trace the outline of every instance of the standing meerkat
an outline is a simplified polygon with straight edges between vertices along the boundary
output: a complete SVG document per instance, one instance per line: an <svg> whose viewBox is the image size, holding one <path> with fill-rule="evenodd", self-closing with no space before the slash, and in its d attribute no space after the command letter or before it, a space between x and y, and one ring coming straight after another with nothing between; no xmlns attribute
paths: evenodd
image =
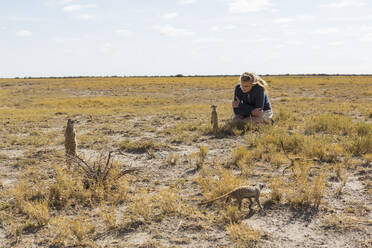
<svg viewBox="0 0 372 248"><path fill-rule="evenodd" d="M264 186L263 184L258 184L258 186L254 187L246 186L242 186L238 187L233 190L214 199L200 203L199 205L202 205L214 202L215 201L226 197L226 202L231 198L237 199L239 206L239 210L241 210L241 205L242 201L244 198L248 198L250 202L249 208L251 212L252 210L252 206L253 202L252 199L253 197L262 211L263 211L263 209L259 201L260 192Z"/></svg>
<svg viewBox="0 0 372 248"><path fill-rule="evenodd" d="M77 156L77 149L76 134L74 128L74 123L78 123L76 122L78 121L69 119L68 118L67 125L65 132L65 152L68 157L68 155L73 156Z"/></svg>
<svg viewBox="0 0 372 248"><path fill-rule="evenodd" d="M218 129L218 119L217 112L216 110L217 106L213 105L210 107L212 108L211 117L211 123L213 127L213 132L216 133L217 133Z"/></svg>

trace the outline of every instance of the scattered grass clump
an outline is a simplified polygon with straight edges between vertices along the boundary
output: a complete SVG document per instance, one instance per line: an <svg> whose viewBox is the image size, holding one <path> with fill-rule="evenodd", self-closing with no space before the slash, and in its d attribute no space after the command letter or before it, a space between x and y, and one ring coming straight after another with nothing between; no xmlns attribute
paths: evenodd
<svg viewBox="0 0 372 248"><path fill-rule="evenodd" d="M118 224L117 217L115 211L115 207L111 206L106 206L101 209L100 208L99 216L102 218L109 230L113 230L118 228Z"/></svg>
<svg viewBox="0 0 372 248"><path fill-rule="evenodd" d="M152 219L155 213L153 209L154 204L155 204L154 200L155 200L151 194L144 191L137 193L134 197L133 197L131 202L128 206L128 210L130 213L129 217L133 220L131 221L137 220L149 222L151 222Z"/></svg>
<svg viewBox="0 0 372 248"><path fill-rule="evenodd" d="M340 144L334 143L333 143L332 139L326 136L310 136L305 139L302 149L303 149L303 153L309 158L315 158L323 162L332 163L337 162L338 158L343 155L345 153L343 148Z"/></svg>
<svg viewBox="0 0 372 248"><path fill-rule="evenodd" d="M232 205L230 204L225 206L225 208L221 210L219 214L220 216L218 220L218 223L222 225L230 225L234 224L239 223L241 222L245 215L243 211L241 211L238 209L238 205L236 204Z"/></svg>
<svg viewBox="0 0 372 248"><path fill-rule="evenodd" d="M190 154L189 158L190 162L190 164L193 164L193 160L197 168L194 169L198 170L202 169L204 167L206 158L209 151L209 147L207 146L202 145L200 146L199 147L199 151L194 153Z"/></svg>
<svg viewBox="0 0 372 248"><path fill-rule="evenodd" d="M77 240L79 244L84 246L88 244L89 244L92 237L91 236L95 231L96 226L89 221L86 217L78 217L70 221L70 225L69 227L72 234Z"/></svg>
<svg viewBox="0 0 372 248"><path fill-rule="evenodd" d="M177 163L179 159L179 155L176 154L172 152L170 152L166 161L168 166L175 166Z"/></svg>
<svg viewBox="0 0 372 248"><path fill-rule="evenodd" d="M194 180L198 183L202 190L202 193L206 199L213 199L221 195L230 191L239 186L247 184L245 180L239 177L234 176L231 170L225 169L221 167L216 168L218 169L204 168L201 170L199 176Z"/></svg>
<svg viewBox="0 0 372 248"><path fill-rule="evenodd" d="M57 166L55 168L55 177L52 181L49 187L49 191L48 200L49 206L57 209L68 208L73 206L77 206L81 205L83 206L87 206L91 205L92 192L85 189L83 175L76 173L72 173Z"/></svg>
<svg viewBox="0 0 372 248"><path fill-rule="evenodd" d="M351 216L346 214L342 214L336 213L338 214L331 214L327 215L324 217L321 225L324 229L329 230L329 229L341 232L344 232L348 230L355 230L360 231L359 219L356 217Z"/></svg>
<svg viewBox="0 0 372 248"><path fill-rule="evenodd" d="M161 210L163 215L171 215L182 212L181 211L182 207L181 199L176 191L172 189L162 189L159 193L157 199L157 203Z"/></svg>
<svg viewBox="0 0 372 248"><path fill-rule="evenodd" d="M331 114L323 114L325 115L314 116L310 117L306 122L305 129L305 133L308 134L313 134L322 132L325 133L340 135L349 135L351 134L353 125L350 117L346 116L337 115Z"/></svg>
<svg viewBox="0 0 372 248"><path fill-rule="evenodd" d="M248 150L245 146L238 146L237 148L232 151L232 153L231 158L232 156L231 164L240 168L243 173L243 174L247 174L249 170L250 170L254 163L255 155L252 151Z"/></svg>
<svg viewBox="0 0 372 248"><path fill-rule="evenodd" d="M24 211L30 218L32 220L36 222L38 226L43 226L47 224L48 224L50 217L49 211L48 202L44 200L44 201L29 202L25 202Z"/></svg>
<svg viewBox="0 0 372 248"><path fill-rule="evenodd" d="M355 135L345 141L344 142L344 146L347 151L356 156L360 156L365 154L372 153L372 134L368 134L363 136Z"/></svg>
<svg viewBox="0 0 372 248"><path fill-rule="evenodd" d="M326 178L327 172L323 171L317 175L313 179L310 175L310 166L302 163L295 167L295 178L294 182L290 182L287 187L289 188L288 196L287 197L287 201L292 204L293 207L298 208L302 208L313 207L318 208L324 196L327 187L326 182Z"/></svg>
<svg viewBox="0 0 372 248"><path fill-rule="evenodd" d="M271 198L274 202L280 203L280 202L284 195L283 189L283 182L279 177L275 177L270 180Z"/></svg>
<svg viewBox="0 0 372 248"><path fill-rule="evenodd" d="M162 148L166 148L163 145L159 144L153 140L147 139L141 139L136 141L132 141L128 139L124 139L126 140L121 141L119 145L120 150L130 153L145 153L150 151L151 150L158 150Z"/></svg>
<svg viewBox="0 0 372 248"><path fill-rule="evenodd" d="M303 146L306 138L304 135L297 133L291 133L281 128L275 128L268 130L262 134L262 138L257 140L260 145L267 147L271 147L275 148L269 152L278 152L282 151L289 152L295 154L301 154L303 150Z"/></svg>
<svg viewBox="0 0 372 248"><path fill-rule="evenodd" d="M235 243L237 247L248 248L258 247L258 243L261 238L262 238L263 234L260 230L256 230L244 223L239 223L241 224L231 224L227 226L226 227L227 232L228 231L230 239Z"/></svg>

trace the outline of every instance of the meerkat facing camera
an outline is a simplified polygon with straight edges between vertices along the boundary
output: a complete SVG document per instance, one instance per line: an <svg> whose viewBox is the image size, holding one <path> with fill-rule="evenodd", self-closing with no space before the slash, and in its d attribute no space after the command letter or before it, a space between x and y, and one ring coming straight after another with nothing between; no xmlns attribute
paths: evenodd
<svg viewBox="0 0 372 248"><path fill-rule="evenodd" d="M74 124L78 122L78 121L70 119L68 119L67 124L67 126L65 132L65 152L68 157L68 155L73 156L77 156L77 150L76 133L74 128Z"/></svg>
<svg viewBox="0 0 372 248"><path fill-rule="evenodd" d="M217 133L218 129L218 117L217 112L216 110L217 106L213 105L210 107L212 108L211 117L211 123L213 128L213 132L216 133Z"/></svg>

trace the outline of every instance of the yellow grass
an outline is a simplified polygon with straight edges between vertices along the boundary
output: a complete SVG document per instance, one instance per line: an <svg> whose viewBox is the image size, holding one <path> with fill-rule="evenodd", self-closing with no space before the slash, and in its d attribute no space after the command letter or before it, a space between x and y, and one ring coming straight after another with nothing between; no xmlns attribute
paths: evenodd
<svg viewBox="0 0 372 248"><path fill-rule="evenodd" d="M265 80L269 83L269 95L273 107L275 124L256 127L249 125L235 125L231 124L233 88L238 82L238 77L168 77L25 79L0 79L0 115L1 129L0 160L3 171L1 182L0 220L7 236L25 247L30 246L29 236L46 246L94 246L90 240L96 239L104 243L104 238L126 241L133 234L151 233L151 237L168 237L174 232L176 242L184 242L191 246L192 238L181 238L184 234L199 234L203 231L210 231L207 235L221 232L225 241L238 247L253 247L259 244L263 232L253 229L240 221L246 217L236 206L218 201L211 207L199 207L198 202L217 197L241 185L263 182L267 191L262 197L270 200L281 209L291 205L298 211L311 207L329 207L349 190L347 182L351 174L364 184L361 195L371 192L371 185L366 176L372 156L372 111L371 107L372 77L328 76L317 77L293 76L266 76ZM76 165L69 168L64 161L63 132L68 118L81 120L76 126L78 151L94 170L93 177ZM323 218L323 227L343 232L350 229L359 228L356 208L345 208L345 216L330 214ZM109 177L104 181L97 166L106 162L96 158L102 150L117 152ZM217 133L212 132L210 118L211 104L217 105L219 128ZM120 171L132 166L143 168L140 172L118 178ZM214 246L212 239L197 235L197 242ZM159 243L148 239L147 244ZM27 233L31 228L35 233ZM11 176L12 182L6 181Z"/></svg>

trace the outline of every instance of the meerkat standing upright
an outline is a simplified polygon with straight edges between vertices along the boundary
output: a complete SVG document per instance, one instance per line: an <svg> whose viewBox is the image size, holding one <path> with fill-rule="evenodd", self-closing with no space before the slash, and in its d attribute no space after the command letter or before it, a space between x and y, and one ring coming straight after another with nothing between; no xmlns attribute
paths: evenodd
<svg viewBox="0 0 372 248"><path fill-rule="evenodd" d="M217 112L216 110L217 106L213 105L210 107L212 108L211 117L211 123L213 127L213 133L215 133L216 134L218 130L218 119Z"/></svg>
<svg viewBox="0 0 372 248"><path fill-rule="evenodd" d="M68 119L67 124L67 126L65 132L65 150L66 156L77 156L77 149L76 134L74 128L74 123L78 122L75 120Z"/></svg>

